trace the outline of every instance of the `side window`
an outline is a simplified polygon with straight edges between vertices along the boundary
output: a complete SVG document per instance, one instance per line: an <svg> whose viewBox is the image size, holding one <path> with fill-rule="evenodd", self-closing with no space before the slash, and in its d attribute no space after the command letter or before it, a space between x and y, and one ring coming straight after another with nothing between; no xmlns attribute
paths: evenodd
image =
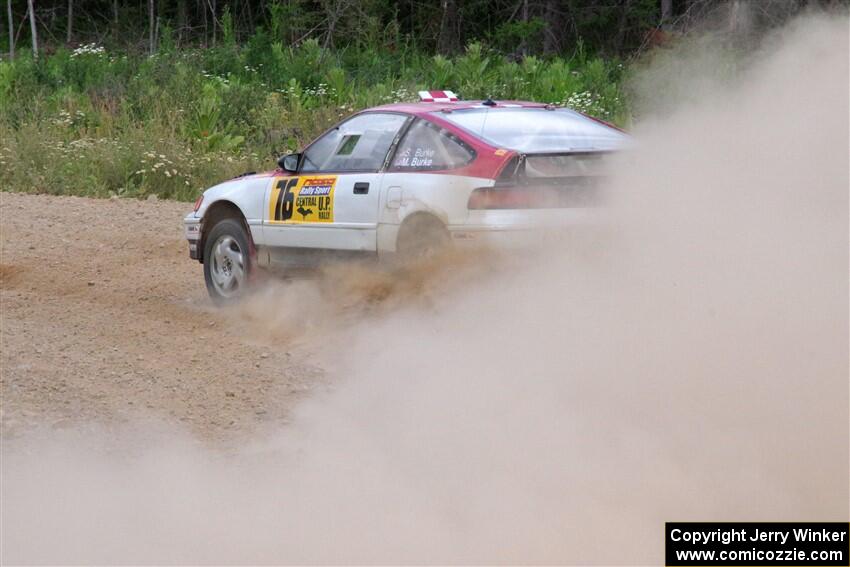
<svg viewBox="0 0 850 567"><path fill-rule="evenodd" d="M301 172L377 171L383 164L390 147L398 132L408 117L403 115L391 114L368 113L356 116L323 135L305 151L302 162Z"/></svg>
<svg viewBox="0 0 850 567"><path fill-rule="evenodd" d="M409 130L399 145L390 168L397 171L414 170L437 170L457 168L467 164L474 158L474 152L464 144L456 137L430 122L425 120L418 120Z"/></svg>

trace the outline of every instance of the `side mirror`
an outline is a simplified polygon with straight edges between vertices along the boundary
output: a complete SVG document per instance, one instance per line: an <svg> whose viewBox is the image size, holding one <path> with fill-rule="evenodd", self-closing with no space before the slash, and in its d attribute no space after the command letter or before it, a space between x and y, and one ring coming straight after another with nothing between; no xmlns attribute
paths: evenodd
<svg viewBox="0 0 850 567"><path fill-rule="evenodd" d="M296 153L294 154L288 154L283 156L278 159L278 164L281 169L288 172L295 173L297 172L299 163L302 154Z"/></svg>

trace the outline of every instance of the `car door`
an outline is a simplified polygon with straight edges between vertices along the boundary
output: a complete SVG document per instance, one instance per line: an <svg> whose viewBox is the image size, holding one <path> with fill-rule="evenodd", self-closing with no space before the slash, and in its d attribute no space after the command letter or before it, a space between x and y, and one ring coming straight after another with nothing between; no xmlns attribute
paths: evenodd
<svg viewBox="0 0 850 567"><path fill-rule="evenodd" d="M264 223L264 236L269 246L362 251L375 251L382 171L387 154L409 117L403 114L367 112L357 115L326 132L304 151L297 174L278 178L271 184L267 200L267 214Z"/></svg>

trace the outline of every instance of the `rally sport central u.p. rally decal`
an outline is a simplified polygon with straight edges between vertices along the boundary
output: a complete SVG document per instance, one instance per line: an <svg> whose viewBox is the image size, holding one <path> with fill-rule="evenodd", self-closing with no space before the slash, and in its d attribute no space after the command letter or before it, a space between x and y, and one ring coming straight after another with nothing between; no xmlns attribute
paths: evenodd
<svg viewBox="0 0 850 567"><path fill-rule="evenodd" d="M322 176L320 177L290 177L277 179L270 194L269 209L269 222L298 223L333 223L334 192L337 176Z"/></svg>

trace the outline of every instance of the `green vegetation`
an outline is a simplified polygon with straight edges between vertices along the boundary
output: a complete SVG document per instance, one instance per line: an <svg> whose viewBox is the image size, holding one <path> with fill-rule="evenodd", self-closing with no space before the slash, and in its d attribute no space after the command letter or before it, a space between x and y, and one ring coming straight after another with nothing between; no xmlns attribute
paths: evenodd
<svg viewBox="0 0 850 567"><path fill-rule="evenodd" d="M451 57L427 55L414 50L325 49L313 38L291 48L259 31L240 47L227 33L214 49L177 49L165 39L155 55L115 53L90 44L73 50L62 48L36 59L21 51L13 61L0 61L0 186L5 190L94 196L159 197L193 201L202 189L245 171L272 169L276 156L297 149L338 120L359 109L383 103L415 100L417 89L448 88L467 98L525 99L564 104L622 125L629 116L620 88L624 67L616 60L587 56L579 48L571 58L526 56L517 62L473 42L463 54Z"/></svg>
<svg viewBox="0 0 850 567"><path fill-rule="evenodd" d="M84 0L6 0L0 43L0 189L98 196L159 197L192 200L203 188L243 172L273 168L276 156L301 147L334 122L360 109L387 102L415 100L417 89L450 88L465 98L526 99L566 105L624 126L632 113L646 113L646 106L663 106L664 77L641 74L659 95L650 102L623 96L624 60L636 61L649 50L677 42L692 31L716 30L733 49L748 50L754 37L809 9L844 10L850 0L733 3L723 0L633 0L614 2L595 0L447 0L424 2L413 0Z"/></svg>

